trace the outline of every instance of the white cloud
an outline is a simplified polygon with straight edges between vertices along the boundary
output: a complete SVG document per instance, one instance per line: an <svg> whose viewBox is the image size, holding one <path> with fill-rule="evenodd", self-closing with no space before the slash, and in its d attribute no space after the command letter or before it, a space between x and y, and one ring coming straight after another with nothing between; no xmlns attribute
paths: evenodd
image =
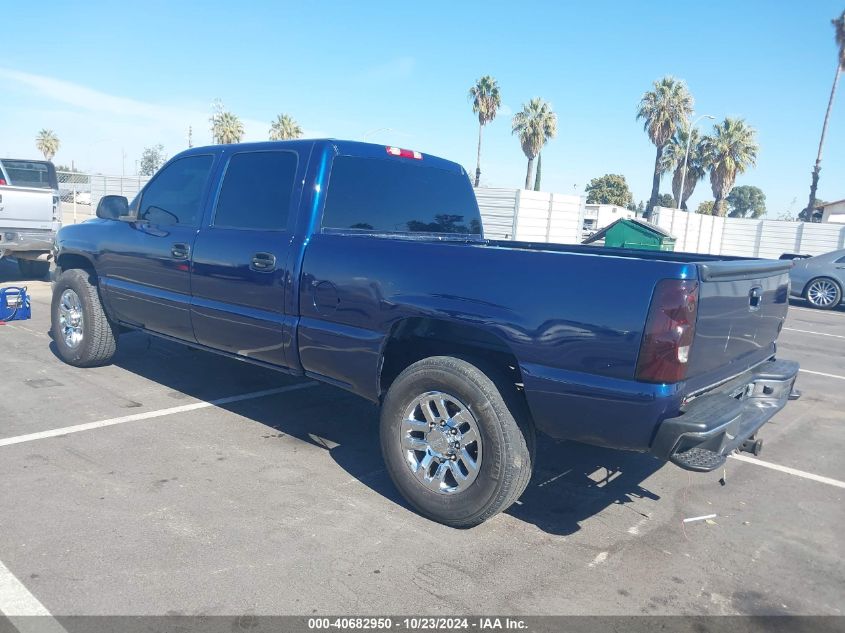
<svg viewBox="0 0 845 633"><path fill-rule="evenodd" d="M185 106L174 104L152 103L107 93L70 81L0 67L0 84L4 85L6 94L0 110L12 115L16 123L15 128L0 134L0 154L27 157L35 157L34 140L38 130L47 127L55 130L61 141L61 147L55 159L57 163L75 162L78 168L115 173L133 173L136 160L145 146L161 143L170 156L187 148L187 130L191 126L194 146L212 143L209 124L211 97L207 111L196 105ZM270 122L241 117L245 132L244 141L266 140ZM306 129L305 134L309 137L324 136L319 131Z"/></svg>

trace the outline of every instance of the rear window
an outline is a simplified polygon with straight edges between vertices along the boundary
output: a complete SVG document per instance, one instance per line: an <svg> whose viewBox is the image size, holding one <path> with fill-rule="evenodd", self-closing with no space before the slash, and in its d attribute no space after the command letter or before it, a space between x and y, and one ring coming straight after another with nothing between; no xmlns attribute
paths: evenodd
<svg viewBox="0 0 845 633"><path fill-rule="evenodd" d="M11 186L49 189L58 189L58 185L54 166L50 163L39 161L29 161L6 159L2 159L2 164Z"/></svg>
<svg viewBox="0 0 845 633"><path fill-rule="evenodd" d="M337 157L333 162L322 225L324 229L358 230L385 233L402 233L481 234L481 219L473 191L466 175L431 167L426 167L404 159L372 159L353 157Z"/></svg>

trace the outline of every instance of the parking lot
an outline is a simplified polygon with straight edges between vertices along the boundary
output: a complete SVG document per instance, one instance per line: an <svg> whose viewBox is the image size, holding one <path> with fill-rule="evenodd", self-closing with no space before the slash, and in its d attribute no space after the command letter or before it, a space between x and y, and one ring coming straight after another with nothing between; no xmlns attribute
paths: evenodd
<svg viewBox="0 0 845 633"><path fill-rule="evenodd" d="M100 615L123 614L526 614L843 614L843 533L845 482L845 311L821 312L794 304L780 339L780 355L800 361L802 399L791 403L760 433L766 444L760 458L729 459L724 473L691 474L646 456L541 440L537 474L517 506L477 528L460 532L425 520L406 507L383 470L377 436L378 414L376 407L340 390L135 333L123 336L113 365L81 370L62 364L51 349L49 330L50 284L30 281L33 319L0 326L0 612ZM0 285L15 285L17 267L0 260ZM686 523L682 519L711 514L716 518Z"/></svg>

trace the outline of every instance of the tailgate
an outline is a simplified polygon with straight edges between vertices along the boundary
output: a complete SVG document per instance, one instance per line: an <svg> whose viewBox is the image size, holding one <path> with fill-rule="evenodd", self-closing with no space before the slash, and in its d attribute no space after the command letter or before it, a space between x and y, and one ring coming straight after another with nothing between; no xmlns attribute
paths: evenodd
<svg viewBox="0 0 845 633"><path fill-rule="evenodd" d="M7 228L27 228L50 229L52 222L58 215L59 201L57 179L54 166L49 162L12 159L1 159L2 169L0 173L0 226Z"/></svg>
<svg viewBox="0 0 845 633"><path fill-rule="evenodd" d="M0 227L7 228L25 228L50 229L53 221L58 214L59 201L58 196L53 191L4 186L0 186Z"/></svg>
<svg viewBox="0 0 845 633"><path fill-rule="evenodd" d="M783 326L788 307L788 286L791 261L756 260L735 260L702 263L698 264L700 287L697 323L687 376L690 391L701 389L740 373L772 356L775 350L775 342Z"/></svg>

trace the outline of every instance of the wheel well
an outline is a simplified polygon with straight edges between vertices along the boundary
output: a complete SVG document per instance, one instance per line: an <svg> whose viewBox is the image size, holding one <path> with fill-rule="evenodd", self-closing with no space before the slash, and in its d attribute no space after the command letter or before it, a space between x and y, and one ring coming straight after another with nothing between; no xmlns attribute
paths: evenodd
<svg viewBox="0 0 845 633"><path fill-rule="evenodd" d="M91 261L82 255L72 254L62 254L57 258L56 263L57 268L61 271L79 268L87 270L96 277L96 271Z"/></svg>
<svg viewBox="0 0 845 633"><path fill-rule="evenodd" d="M481 359L486 364L498 369L511 380L519 391L523 391L523 380L517 359L506 343L496 335L482 329L468 325L428 318L410 318L402 321L394 326L384 347L379 379L380 398L386 393L393 381L406 367L424 358L441 355Z"/></svg>

